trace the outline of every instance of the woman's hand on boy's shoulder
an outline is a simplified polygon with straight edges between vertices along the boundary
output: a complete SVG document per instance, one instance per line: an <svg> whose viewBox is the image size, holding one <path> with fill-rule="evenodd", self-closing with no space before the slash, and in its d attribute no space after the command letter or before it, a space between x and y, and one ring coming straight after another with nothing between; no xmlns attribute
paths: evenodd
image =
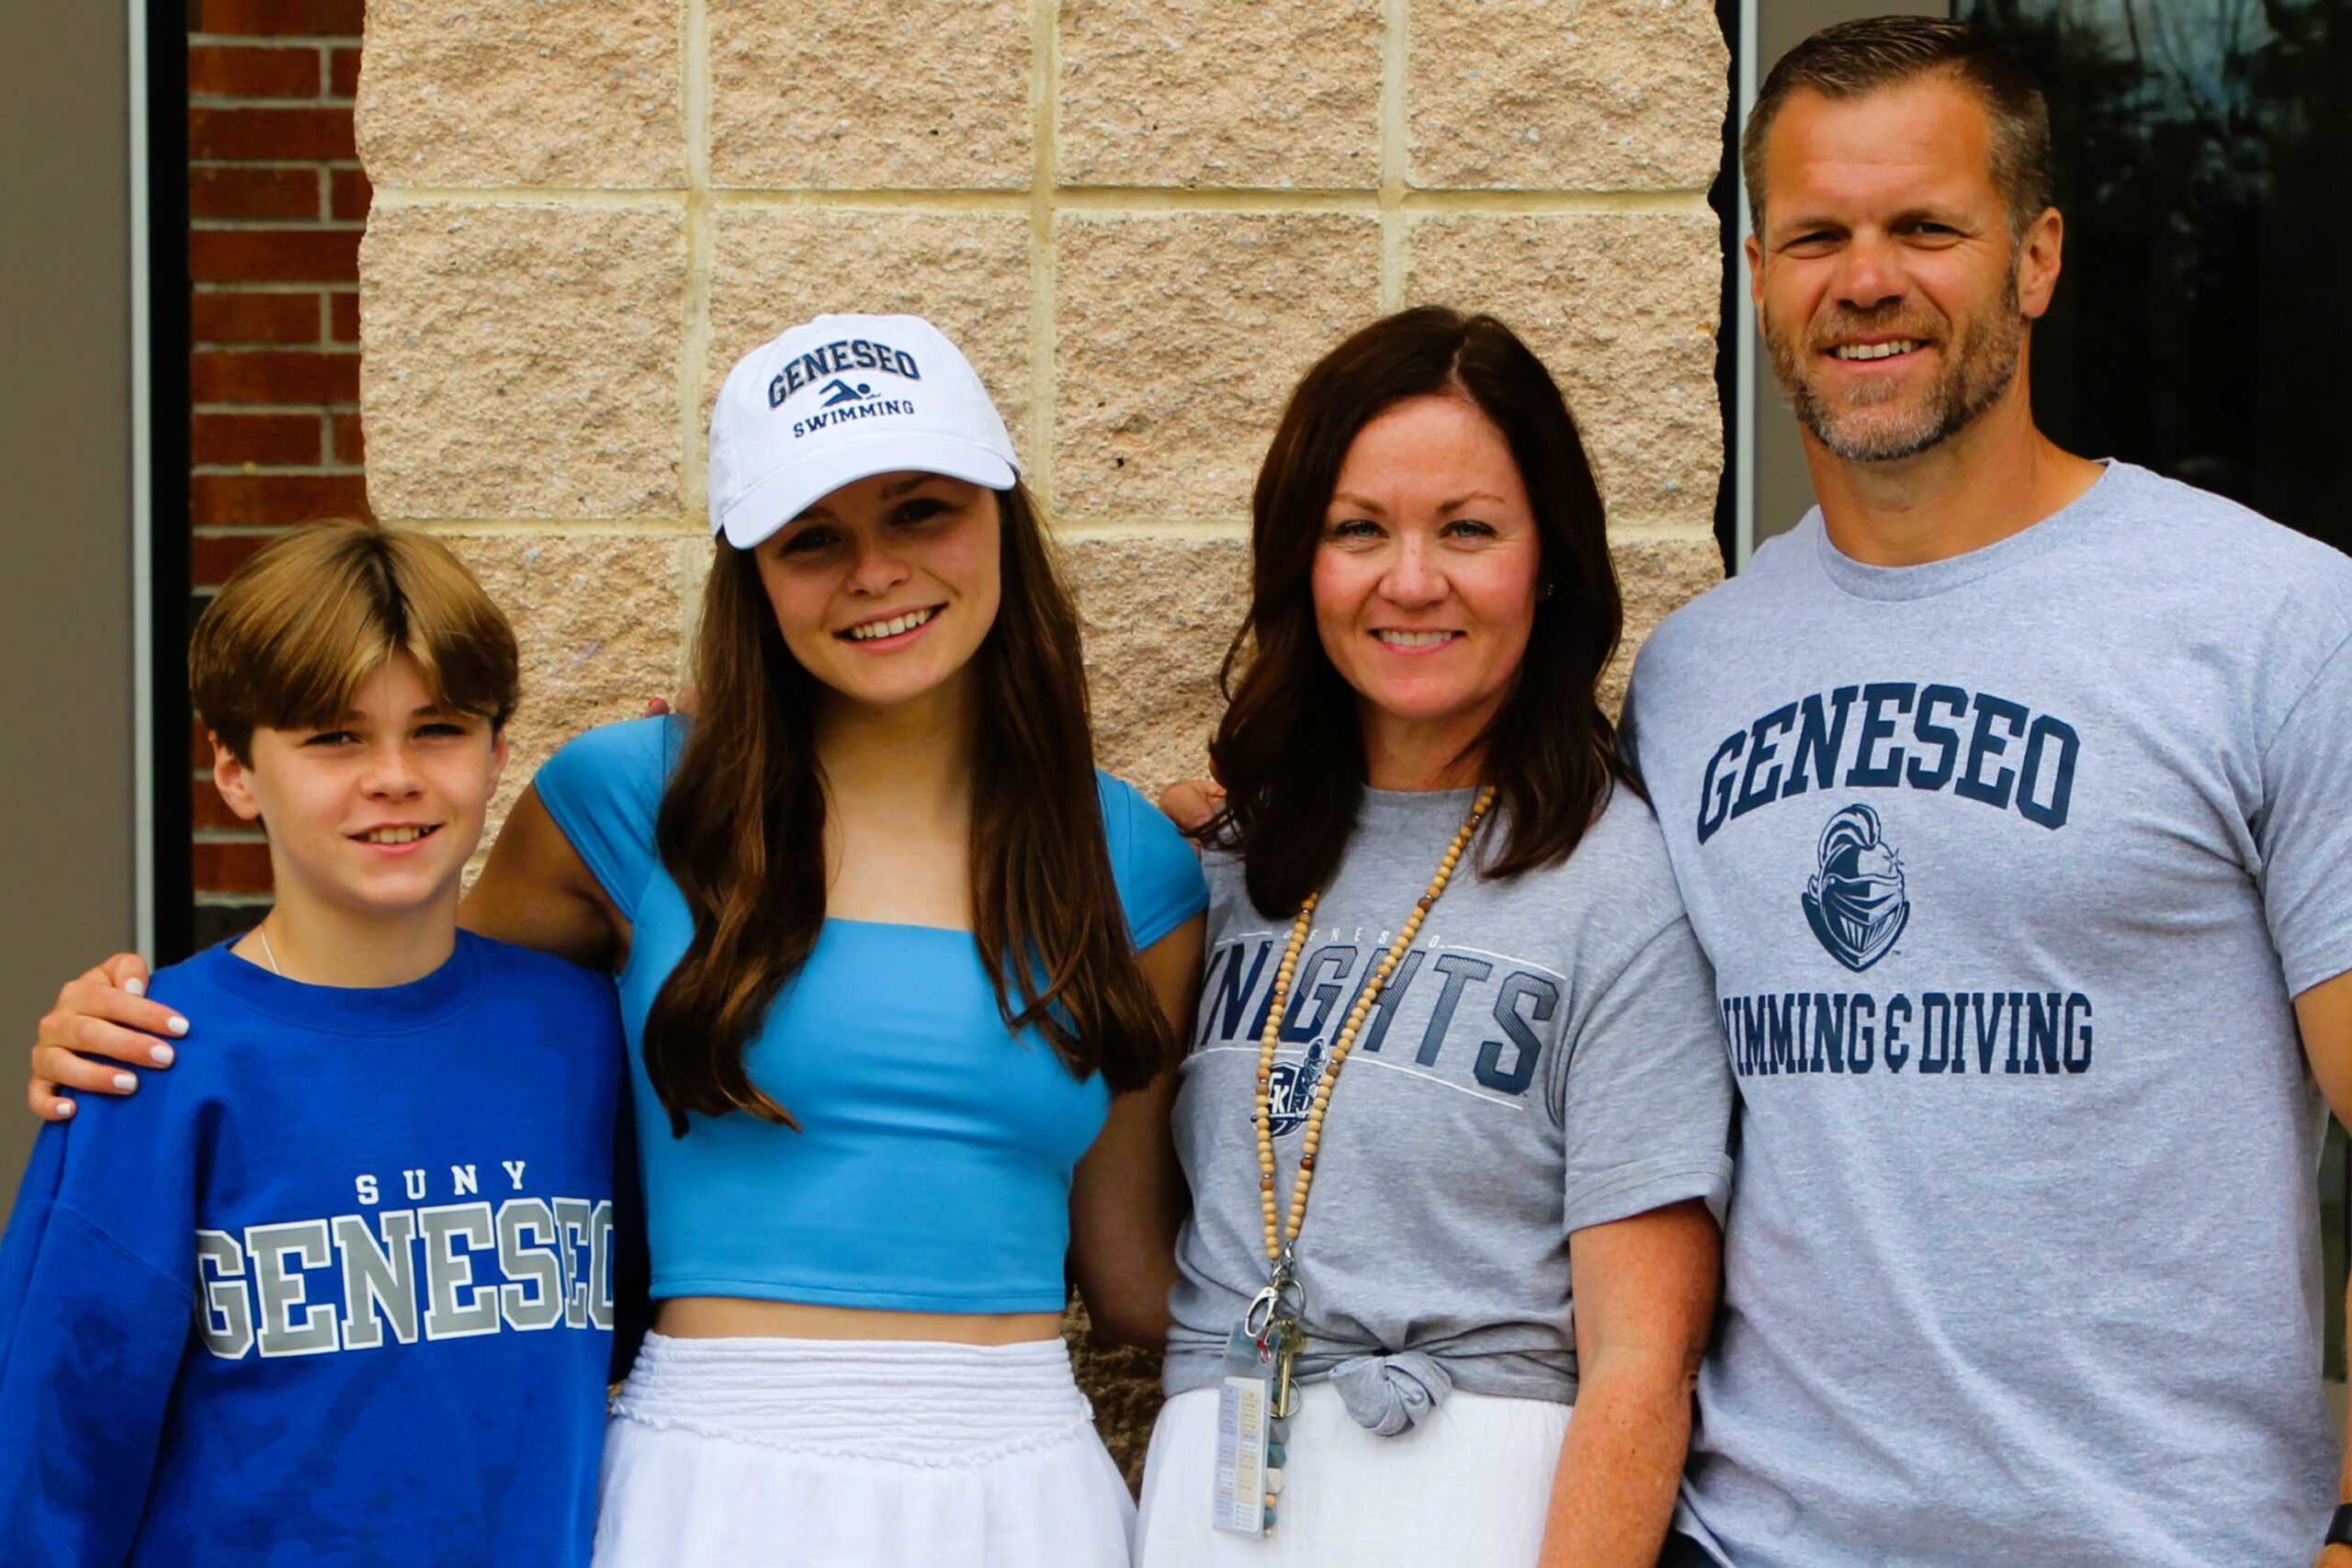
<svg viewBox="0 0 2352 1568"><path fill-rule="evenodd" d="M27 1105L44 1120L62 1120L74 1113L74 1091L122 1095L135 1091L139 1079L121 1066L170 1066L175 1054L167 1038L187 1033L187 1021L167 1007L144 998L150 969L141 955L123 952L69 982L62 988L55 1007L40 1020L33 1050Z"/></svg>

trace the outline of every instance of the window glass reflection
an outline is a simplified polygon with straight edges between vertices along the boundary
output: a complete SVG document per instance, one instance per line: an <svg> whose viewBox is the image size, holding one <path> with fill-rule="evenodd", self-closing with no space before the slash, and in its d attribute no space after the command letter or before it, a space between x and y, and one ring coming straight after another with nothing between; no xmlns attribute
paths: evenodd
<svg viewBox="0 0 2352 1568"><path fill-rule="evenodd" d="M2240 501L2287 525L2352 550L2352 472L2344 447L2352 425L2352 297L2340 270L2352 251L2352 0L1961 0L1955 14L1990 28L2038 72L2052 104L2059 202L2067 220L2066 269L2056 309L2035 331L2033 375L2039 420L2061 444L2086 454L2120 457Z"/></svg>

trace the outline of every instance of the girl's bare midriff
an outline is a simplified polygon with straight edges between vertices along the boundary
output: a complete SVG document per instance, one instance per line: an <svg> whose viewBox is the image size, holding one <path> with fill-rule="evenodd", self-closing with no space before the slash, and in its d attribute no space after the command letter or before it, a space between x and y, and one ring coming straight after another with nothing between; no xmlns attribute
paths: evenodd
<svg viewBox="0 0 2352 1568"><path fill-rule="evenodd" d="M757 1337L929 1341L992 1346L1051 1339L1060 1336L1061 1317L1050 1313L999 1314L953 1314L883 1310L738 1298L681 1297L661 1303L654 1328L672 1337Z"/></svg>

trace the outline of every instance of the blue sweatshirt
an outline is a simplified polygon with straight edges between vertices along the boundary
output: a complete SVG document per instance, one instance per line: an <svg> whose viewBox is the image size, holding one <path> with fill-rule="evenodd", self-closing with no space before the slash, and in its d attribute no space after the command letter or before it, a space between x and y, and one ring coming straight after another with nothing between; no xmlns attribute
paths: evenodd
<svg viewBox="0 0 2352 1568"><path fill-rule="evenodd" d="M587 1563L614 1314L614 1135L623 1111L622 1059L611 983L553 959L461 932L451 960L416 983L381 989L328 988L282 979L218 947L155 976L150 993L192 1021L177 1066L122 1100L86 1095L75 1120L42 1129L0 1252L0 1563Z"/></svg>

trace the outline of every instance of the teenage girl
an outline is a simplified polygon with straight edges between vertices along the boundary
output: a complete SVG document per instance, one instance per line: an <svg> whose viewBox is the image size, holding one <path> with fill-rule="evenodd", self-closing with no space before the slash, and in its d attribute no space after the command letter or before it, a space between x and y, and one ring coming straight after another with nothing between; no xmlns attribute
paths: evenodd
<svg viewBox="0 0 2352 1568"><path fill-rule="evenodd" d="M713 412L709 511L718 539L693 655L699 714L606 726L563 747L518 802L461 914L469 928L616 972L630 1047L658 1318L616 1404L605 1447L596 1561L617 1565L729 1562L950 1568L1118 1568L1128 1561L1132 1506L1072 1379L1058 1329L1070 1275L1101 1331L1144 1343L1162 1335L1182 1192L1166 1144L1170 1062L1195 994L1205 892L1193 850L1134 790L1093 770L1078 626L1000 417L964 356L920 319L833 316L798 326L735 366ZM144 1062L168 1020L92 973L45 1020L37 1075L103 1093L116 1067L93 1071L62 1046Z"/></svg>

